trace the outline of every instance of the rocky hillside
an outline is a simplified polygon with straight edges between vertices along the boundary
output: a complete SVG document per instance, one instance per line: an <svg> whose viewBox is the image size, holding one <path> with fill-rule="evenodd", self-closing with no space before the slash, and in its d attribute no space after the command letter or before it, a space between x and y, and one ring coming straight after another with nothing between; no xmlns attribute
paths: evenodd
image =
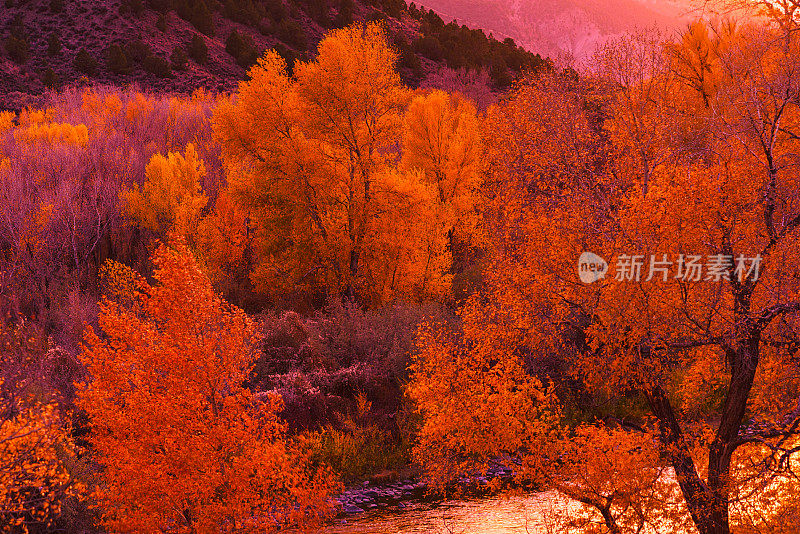
<svg viewBox="0 0 800 534"><path fill-rule="evenodd" d="M447 19L455 18L466 24L482 27L500 37L512 37L523 47L551 57L572 56L579 62L589 58L598 45L614 37L637 28L650 28L655 26L669 32L682 27L691 8L691 0L424 0L425 5L439 12Z"/></svg>
<svg viewBox="0 0 800 534"><path fill-rule="evenodd" d="M215 91L231 90L265 49L274 48L290 63L309 58L324 32L359 21L383 20L400 55L399 68L407 83L416 85L445 68L483 70L489 75L494 89L506 87L514 77L527 69L545 68L547 62L510 42L487 37L484 32L446 22L432 11L408 6L401 0L0 0L0 108L19 108L49 89L71 84L108 83L118 85L136 84L144 89L162 91L190 91L200 87Z"/></svg>

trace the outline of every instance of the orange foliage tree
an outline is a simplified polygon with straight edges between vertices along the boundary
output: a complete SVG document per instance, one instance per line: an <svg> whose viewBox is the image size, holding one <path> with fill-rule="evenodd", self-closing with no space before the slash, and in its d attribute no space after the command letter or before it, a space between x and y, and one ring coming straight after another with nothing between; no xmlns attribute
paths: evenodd
<svg viewBox="0 0 800 534"><path fill-rule="evenodd" d="M409 392L425 417L418 453L435 475L468 459L471 467L499 456L525 478L548 483L594 510L598 531L637 532L649 526L675 531L693 528L703 534L727 534L733 530L789 532L798 510L799 489L793 478L800 428L796 363L800 306L800 205L796 172L800 150L800 67L796 23L789 32L782 17L777 23L722 27L716 32L695 24L682 42L666 47L652 40L629 39L603 53L601 72L610 77L608 89L552 92L544 80L520 86L508 103L491 111L486 132L489 164L485 188L487 207L483 225L491 261L486 292L470 299L461 312L460 333L434 326L424 330ZM609 259L607 275L591 284L581 282L578 261L584 251ZM570 425L559 408L577 404L597 419L591 424ZM606 409L624 400L642 405L643 414L629 410L626 417ZM475 398L484 410L472 416ZM455 426L453 412L465 414Z"/></svg>
<svg viewBox="0 0 800 534"><path fill-rule="evenodd" d="M105 268L107 294L101 304L100 323L104 337L87 330L82 358L92 378L79 391L77 405L88 413L92 426L90 439L102 468L96 495L106 527L114 531L139 532L272 532L289 525L316 525L329 511L328 493L336 486L328 469L312 466L299 444L288 439L279 416L281 398L269 394L258 398L242 385L255 356L250 344L254 326L243 312L220 299L184 244L170 248L162 245L153 255L156 285L151 285L122 265L109 262Z"/></svg>
<svg viewBox="0 0 800 534"><path fill-rule="evenodd" d="M216 288L228 295L237 295L240 284L239 277L246 276L244 257L248 244L247 223L244 213L231 199L227 192L218 193L212 209L202 186L203 180L206 176L206 168L193 144L188 144L184 154L169 152L166 157L160 154L154 154L145 169L145 180L141 187L136 185L120 194L124 212L142 228L152 231L158 239L177 234L191 245Z"/></svg>
<svg viewBox="0 0 800 534"><path fill-rule="evenodd" d="M233 197L250 212L257 226L259 262L252 277L262 291L324 290L331 296L345 295L369 305L399 298L418 299L445 294L449 289L450 252L447 248L447 233L454 225L453 217L445 217L445 204L463 200L475 172L475 109L464 103L455 105L445 96L420 97L406 116L408 139L416 140L405 166L398 166L404 127L404 114L411 97L395 69L396 56L379 25L372 24L333 31L321 41L316 60L294 65L294 76L287 75L285 62L276 53L268 52L250 72L250 81L242 82L235 100L219 106L214 118L214 129L222 145ZM438 120L435 153L424 153L419 127ZM469 133L466 143L453 143L455 137ZM427 117L421 109L429 105L435 108Z"/></svg>

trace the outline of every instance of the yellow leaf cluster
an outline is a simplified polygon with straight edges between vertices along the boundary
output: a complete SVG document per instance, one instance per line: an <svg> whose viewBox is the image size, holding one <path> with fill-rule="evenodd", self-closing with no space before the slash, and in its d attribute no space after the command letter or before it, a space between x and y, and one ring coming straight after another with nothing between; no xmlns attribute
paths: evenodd
<svg viewBox="0 0 800 534"><path fill-rule="evenodd" d="M201 181L207 171L194 146L190 144L186 146L185 155L169 152L166 157L158 153L152 157L145 170L146 179L141 188L135 185L132 189L121 193L121 197L126 213L144 228L165 234L171 230L182 236L193 234L196 230L202 212L209 200L202 192Z"/></svg>
<svg viewBox="0 0 800 534"><path fill-rule="evenodd" d="M49 143L54 143L59 142L84 147L88 144L88 130L86 126L82 124L74 125L66 123L54 123L34 122L28 126L15 131L15 137L18 142L31 142L39 140L43 140Z"/></svg>

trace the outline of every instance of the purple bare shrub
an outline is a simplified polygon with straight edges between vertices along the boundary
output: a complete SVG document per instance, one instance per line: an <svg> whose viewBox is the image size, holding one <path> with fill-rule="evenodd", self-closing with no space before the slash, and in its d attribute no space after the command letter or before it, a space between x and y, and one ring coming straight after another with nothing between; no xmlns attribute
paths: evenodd
<svg viewBox="0 0 800 534"><path fill-rule="evenodd" d="M209 122L217 98L203 93L182 97L147 95L131 90L98 87L82 91L74 88L50 95L46 107L53 110L44 122L83 124L88 128L88 142L83 144L27 138L22 134L26 124L34 121L32 112L24 112L17 119L19 127L0 133L0 155L10 163L0 167L0 316L32 319L65 350L76 352L85 323L94 323L99 296L98 271L106 259L114 259L146 273L149 242L121 211L120 192L144 181L145 167L154 154L185 150L187 143L195 143L208 171L203 186L212 201L224 183L218 145L214 142Z"/></svg>
<svg viewBox="0 0 800 534"><path fill-rule="evenodd" d="M484 112L489 106L497 101L497 94L491 90L491 80L487 71L483 70L478 71L465 69L453 69L444 67L429 76L420 84L420 88L440 89L452 93L459 93L473 102L479 111Z"/></svg>
<svg viewBox="0 0 800 534"><path fill-rule="evenodd" d="M362 395L372 404L370 415L374 420L369 422L388 429L394 429L396 416L402 407L402 387L407 377L407 367L414 348L415 331L422 320L446 318L449 314L440 304L414 305L390 305L374 310L365 310L353 305L337 305L307 318L293 312L265 314L259 318L260 334L259 347L261 354L253 369L250 386L259 391L276 391L283 396L285 404L284 416L293 429L315 429L325 425L339 426L345 418L355 412L357 396Z"/></svg>

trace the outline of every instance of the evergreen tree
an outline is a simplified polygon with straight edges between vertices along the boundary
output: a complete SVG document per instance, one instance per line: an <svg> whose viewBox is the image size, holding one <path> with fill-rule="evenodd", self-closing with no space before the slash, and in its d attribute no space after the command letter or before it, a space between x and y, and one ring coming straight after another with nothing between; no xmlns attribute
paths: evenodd
<svg viewBox="0 0 800 534"><path fill-rule="evenodd" d="M97 60L88 52L82 48L76 55L73 64L75 69L89 76L96 74L98 66Z"/></svg>
<svg viewBox="0 0 800 534"><path fill-rule="evenodd" d="M188 46L189 55L197 64L206 64L208 61L208 49L202 36L198 34L194 34Z"/></svg>
<svg viewBox="0 0 800 534"><path fill-rule="evenodd" d="M130 61L121 46L117 44L112 44L107 51L107 67L112 73L120 75L121 74L126 74L130 73L131 69Z"/></svg>

